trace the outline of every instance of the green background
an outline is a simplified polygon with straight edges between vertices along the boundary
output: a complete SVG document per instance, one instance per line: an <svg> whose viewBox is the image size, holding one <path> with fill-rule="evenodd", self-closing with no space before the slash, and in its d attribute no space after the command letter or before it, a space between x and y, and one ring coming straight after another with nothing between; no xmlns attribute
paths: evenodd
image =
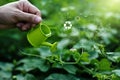
<svg viewBox="0 0 120 80"><path fill-rule="evenodd" d="M36 48L32 47L28 42L26 38L27 31L22 33L19 29L0 30L0 80L119 80L120 78L120 34L120 8L119 10L120 4L119 6L120 2L119 0L63 0L65 1L59 0L29 0L29 1L41 10L43 22L50 27L50 28L52 32L52 36L46 40L51 43L58 42L57 49L55 52L51 52L49 47L43 46ZM66 21L70 21L73 27L69 30L65 30L64 25ZM1 6L10 2L14 1L16 0L1 0L0 3Z"/></svg>

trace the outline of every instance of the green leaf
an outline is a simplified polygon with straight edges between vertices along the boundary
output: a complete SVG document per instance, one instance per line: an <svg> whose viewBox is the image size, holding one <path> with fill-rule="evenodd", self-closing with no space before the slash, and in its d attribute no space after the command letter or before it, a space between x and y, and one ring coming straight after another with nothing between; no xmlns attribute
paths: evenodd
<svg viewBox="0 0 120 80"><path fill-rule="evenodd" d="M76 62L80 60L80 53L76 51L75 52L71 52L73 53L73 57Z"/></svg>
<svg viewBox="0 0 120 80"><path fill-rule="evenodd" d="M23 80L38 80L31 74L26 74L25 79Z"/></svg>
<svg viewBox="0 0 120 80"><path fill-rule="evenodd" d="M47 78L44 79L46 80L80 80L80 79L72 75L59 74L55 73L54 74L50 74Z"/></svg>
<svg viewBox="0 0 120 80"><path fill-rule="evenodd" d="M98 69L104 71L112 69L111 68L110 65L111 67L111 63L106 59L102 59L99 63Z"/></svg>
<svg viewBox="0 0 120 80"><path fill-rule="evenodd" d="M62 49L66 47L70 42L70 40L68 39L65 39L61 40L58 44L58 49Z"/></svg>
<svg viewBox="0 0 120 80"><path fill-rule="evenodd" d="M99 61L97 59L93 59L92 61L91 59L91 65L95 65L95 69L98 69L96 67L100 66L99 65Z"/></svg>
<svg viewBox="0 0 120 80"><path fill-rule="evenodd" d="M41 71L44 72L48 71L49 67L49 64L46 64L45 61L46 60L34 58L27 58L29 59L24 59L20 61L20 63L24 63L24 65L17 68L17 70L21 70L25 71L23 70L27 71L27 72L37 68Z"/></svg>
<svg viewBox="0 0 120 80"><path fill-rule="evenodd" d="M11 72L7 71L1 71L0 69L0 77L2 80L6 79L6 80L11 78L12 74Z"/></svg>
<svg viewBox="0 0 120 80"><path fill-rule="evenodd" d="M0 62L0 78L3 79L10 79L12 75L12 70L14 66L14 65L10 63Z"/></svg>
<svg viewBox="0 0 120 80"><path fill-rule="evenodd" d="M116 75L120 77L120 69L115 69L117 70L112 70L112 72L116 74Z"/></svg>
<svg viewBox="0 0 120 80"><path fill-rule="evenodd" d="M89 52L89 59L95 59L99 57L98 52L94 51L90 51L92 52Z"/></svg>
<svg viewBox="0 0 120 80"><path fill-rule="evenodd" d="M71 65L65 64L67 65L63 65L63 70L64 68L67 72L72 74L76 74L76 71L79 69L73 65Z"/></svg>
<svg viewBox="0 0 120 80"><path fill-rule="evenodd" d="M11 71L14 66L13 64L9 63L0 62L0 69L4 70L5 71Z"/></svg>
<svg viewBox="0 0 120 80"><path fill-rule="evenodd" d="M113 61L114 62L120 62L119 57L120 59L120 52L108 52L106 53L108 58L108 59Z"/></svg>
<svg viewBox="0 0 120 80"><path fill-rule="evenodd" d="M82 61L89 62L89 54L87 52L83 52L80 57Z"/></svg>
<svg viewBox="0 0 120 80"><path fill-rule="evenodd" d="M85 38L81 39L80 40L80 41L73 46L73 48L78 49L83 48L90 51L92 46L94 46L92 45L96 43L90 40L84 39Z"/></svg>
<svg viewBox="0 0 120 80"><path fill-rule="evenodd" d="M20 74L16 75L15 74L12 78L14 79L12 80L24 80L24 76Z"/></svg>
<svg viewBox="0 0 120 80"><path fill-rule="evenodd" d="M40 56L44 57L49 56L52 54L50 50L49 51L49 47L47 47L43 46L43 47L38 48L39 53L40 51Z"/></svg>
<svg viewBox="0 0 120 80"><path fill-rule="evenodd" d="M77 49L71 48L70 50L66 50L66 53L64 54L64 56L61 57L66 58L67 61L69 61L70 60L70 58L74 59L74 60L72 60L73 62L78 62L80 60L80 53L77 51ZM65 52L65 51L64 52Z"/></svg>

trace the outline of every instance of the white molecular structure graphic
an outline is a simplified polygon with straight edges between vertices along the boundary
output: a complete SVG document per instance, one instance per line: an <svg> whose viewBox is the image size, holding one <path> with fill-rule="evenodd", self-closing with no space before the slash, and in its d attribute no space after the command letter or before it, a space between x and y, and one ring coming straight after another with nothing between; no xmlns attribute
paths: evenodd
<svg viewBox="0 0 120 80"><path fill-rule="evenodd" d="M66 30L68 30L72 28L72 24L71 21L66 21L64 24L65 31Z"/></svg>

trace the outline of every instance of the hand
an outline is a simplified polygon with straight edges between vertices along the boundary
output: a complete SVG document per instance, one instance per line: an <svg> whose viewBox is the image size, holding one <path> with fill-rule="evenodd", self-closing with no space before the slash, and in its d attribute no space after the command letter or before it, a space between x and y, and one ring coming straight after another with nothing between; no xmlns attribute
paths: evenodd
<svg viewBox="0 0 120 80"><path fill-rule="evenodd" d="M11 28L16 27L16 25L19 29L23 30L27 30L30 29L30 28L35 26L36 24L40 23L42 19L41 18L41 14L39 10L40 9L38 9L29 2L26 0L19 0L21 1L17 1L15 2L9 3L0 7L0 29Z"/></svg>

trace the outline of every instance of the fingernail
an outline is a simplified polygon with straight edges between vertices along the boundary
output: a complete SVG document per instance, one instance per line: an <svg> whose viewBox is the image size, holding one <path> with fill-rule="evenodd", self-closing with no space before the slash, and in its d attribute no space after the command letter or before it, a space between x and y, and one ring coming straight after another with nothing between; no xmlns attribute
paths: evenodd
<svg viewBox="0 0 120 80"><path fill-rule="evenodd" d="M42 20L41 17L36 17L35 20L36 23L38 23Z"/></svg>

